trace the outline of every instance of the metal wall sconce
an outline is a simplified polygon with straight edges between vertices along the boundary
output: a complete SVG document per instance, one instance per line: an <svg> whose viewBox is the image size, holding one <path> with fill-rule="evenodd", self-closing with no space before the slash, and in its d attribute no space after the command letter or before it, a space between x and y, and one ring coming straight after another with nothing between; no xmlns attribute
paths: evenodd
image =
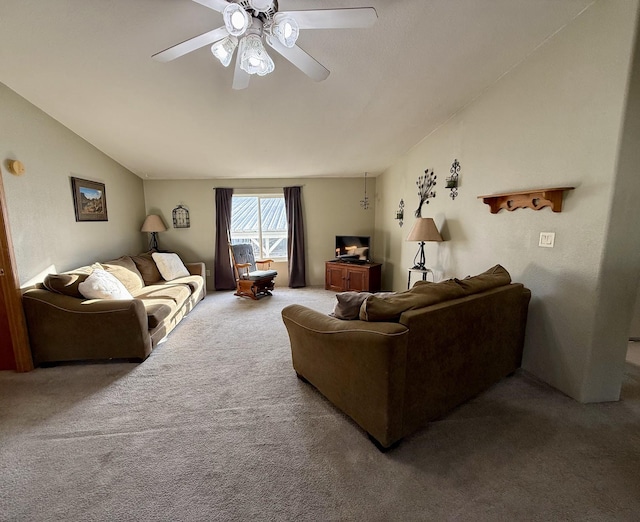
<svg viewBox="0 0 640 522"><path fill-rule="evenodd" d="M395 219L399 221L399 226L402 227L403 225L404 214L404 210L405 204L403 199L401 199L399 205L397 212L396 210L396 215Z"/></svg>
<svg viewBox="0 0 640 522"><path fill-rule="evenodd" d="M369 199L367 195L367 172L365 172L364 177L364 196L362 200L360 201L360 205L364 210L368 210L369 206Z"/></svg>
<svg viewBox="0 0 640 522"><path fill-rule="evenodd" d="M421 210L423 205L429 203L429 198L436 198L436 193L434 189L436 182L437 176L435 175L433 170L426 169L423 176L422 174L415 183L418 188L418 194L420 198L418 207L414 213L415 217L418 218L422 217Z"/></svg>
<svg viewBox="0 0 640 522"><path fill-rule="evenodd" d="M460 163L455 158L450 169L451 176L446 179L446 188L451 190L450 196L453 200L457 197L458 193L458 179L460 171Z"/></svg>

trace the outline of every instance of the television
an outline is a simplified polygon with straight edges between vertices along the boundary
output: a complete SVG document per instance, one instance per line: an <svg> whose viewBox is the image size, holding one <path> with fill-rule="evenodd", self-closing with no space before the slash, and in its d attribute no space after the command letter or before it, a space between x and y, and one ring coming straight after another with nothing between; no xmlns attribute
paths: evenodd
<svg viewBox="0 0 640 522"><path fill-rule="evenodd" d="M346 236L340 235L335 237L335 255L336 259L344 261L351 261L364 263L370 261L370 236Z"/></svg>

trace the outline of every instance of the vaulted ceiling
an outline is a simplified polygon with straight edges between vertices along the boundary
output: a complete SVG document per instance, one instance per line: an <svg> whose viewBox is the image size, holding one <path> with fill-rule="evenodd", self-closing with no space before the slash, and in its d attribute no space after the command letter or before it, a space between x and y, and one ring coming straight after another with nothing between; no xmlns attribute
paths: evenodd
<svg viewBox="0 0 640 522"><path fill-rule="evenodd" d="M593 0L279 0L280 11L371 6L377 10L378 22L370 29L302 30L297 44L331 71L328 79L317 84L273 51L275 72L263 77L253 77L247 90L232 91L233 67L225 68L212 56L208 46L165 64L150 59L161 50L222 25L222 14L189 0L3 0L0 9L0 81L140 177L152 179L290 177L376 175L485 90L588 7Z"/></svg>

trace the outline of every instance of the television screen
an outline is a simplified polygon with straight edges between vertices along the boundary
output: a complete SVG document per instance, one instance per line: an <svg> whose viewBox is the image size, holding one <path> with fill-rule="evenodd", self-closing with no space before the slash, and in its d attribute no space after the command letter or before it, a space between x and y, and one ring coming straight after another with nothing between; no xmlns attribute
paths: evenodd
<svg viewBox="0 0 640 522"><path fill-rule="evenodd" d="M369 261L370 257L370 236L336 236L335 249L336 258L350 260Z"/></svg>

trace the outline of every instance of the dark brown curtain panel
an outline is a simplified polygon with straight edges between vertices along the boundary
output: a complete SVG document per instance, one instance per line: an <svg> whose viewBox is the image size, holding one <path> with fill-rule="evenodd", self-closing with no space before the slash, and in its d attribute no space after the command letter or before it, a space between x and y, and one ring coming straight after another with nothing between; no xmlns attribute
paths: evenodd
<svg viewBox="0 0 640 522"><path fill-rule="evenodd" d="M288 255L289 287L294 288L306 287L305 248L303 215L301 197L301 187L296 186L294 187L284 187L284 196L288 229L287 247Z"/></svg>
<svg viewBox="0 0 640 522"><path fill-rule="evenodd" d="M232 290L236 288L235 279L231 265L229 250L229 243L231 219L232 201L233 189L223 188L215 188L215 194L216 214L215 221L216 229L214 271L214 284L216 290Z"/></svg>

